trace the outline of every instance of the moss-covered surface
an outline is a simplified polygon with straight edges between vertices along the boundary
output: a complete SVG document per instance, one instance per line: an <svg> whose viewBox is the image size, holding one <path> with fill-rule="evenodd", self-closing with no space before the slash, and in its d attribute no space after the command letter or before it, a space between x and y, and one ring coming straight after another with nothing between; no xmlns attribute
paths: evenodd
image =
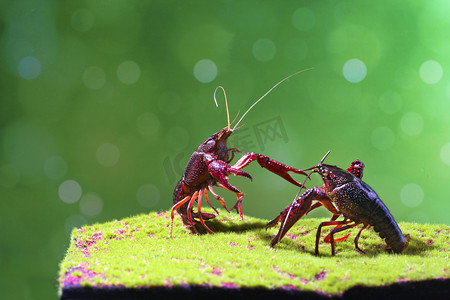
<svg viewBox="0 0 450 300"><path fill-rule="evenodd" d="M154 213L88 226L73 230L69 249L60 266L59 281L60 293L64 288L89 287L114 287L137 288L161 286L165 287L189 285L232 288L253 287L273 289L277 288L307 291L316 291L322 294L339 294L356 285L379 286L398 282L448 278L450 267L450 226L442 225L399 223L402 231L411 235L410 246L399 256L385 249L385 242L371 229L364 231L359 241L359 247L368 252L361 256L354 248L353 240L357 230L346 240L336 244L336 256L331 256L330 244L320 241L320 256L314 255L315 236L317 227L322 220L309 218L301 219L274 249L268 245L279 228L265 229L267 221L247 216L241 222L236 214L220 210L220 215L214 220L206 223L216 234L191 235L183 226L178 216L175 220L173 238L169 238L170 222L170 212ZM323 237L328 233L324 230Z"/></svg>

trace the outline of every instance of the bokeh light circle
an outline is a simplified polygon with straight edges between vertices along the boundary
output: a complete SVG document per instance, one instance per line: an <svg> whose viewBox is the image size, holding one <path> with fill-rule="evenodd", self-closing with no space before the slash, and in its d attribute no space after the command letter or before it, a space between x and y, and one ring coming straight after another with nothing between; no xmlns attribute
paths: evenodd
<svg viewBox="0 0 450 300"><path fill-rule="evenodd" d="M84 195L83 196L80 200L80 211L84 214L88 216L96 216L101 213L101 212L103 208L103 203L101 197L96 194L90 193Z"/></svg>
<svg viewBox="0 0 450 300"><path fill-rule="evenodd" d="M422 130L424 125L424 121L422 117L419 113L413 112L409 112L404 115L403 116L400 121L400 126L404 133L408 135L418 135Z"/></svg>
<svg viewBox="0 0 450 300"><path fill-rule="evenodd" d="M30 80L34 79L40 75L42 68L41 63L39 60L32 56L27 56L23 58L19 61L18 68L18 72L21 77L25 79Z"/></svg>
<svg viewBox="0 0 450 300"><path fill-rule="evenodd" d="M424 198L424 194L423 190L421 186L415 183L408 183L401 189L400 194L400 198L402 202L405 206L412 207L417 207L422 202Z"/></svg>
<svg viewBox="0 0 450 300"><path fill-rule="evenodd" d="M123 83L128 85L136 83L140 77L141 73L141 71L138 65L138 64L133 61L124 61L118 66L117 71L117 75L119 80Z"/></svg>
<svg viewBox="0 0 450 300"><path fill-rule="evenodd" d="M436 61L432 60L428 60L423 63L420 67L419 72L420 77L422 81L428 84L434 84L438 83L441 79L443 75L443 70L441 65Z"/></svg>
<svg viewBox="0 0 450 300"><path fill-rule="evenodd" d="M80 32L84 32L88 31L93 27L94 23L94 17L93 13L89 10L85 9L80 9L75 11L72 15L71 20L72 27L76 30Z"/></svg>
<svg viewBox="0 0 450 300"><path fill-rule="evenodd" d="M49 178L54 179L60 179L64 177L66 173L68 168L67 164L65 160L59 156L52 156L45 161L44 165L44 169L45 173Z"/></svg>
<svg viewBox="0 0 450 300"><path fill-rule="evenodd" d="M392 147L395 141L395 135L393 131L389 128L384 126L382 126L374 129L371 134L371 141L374 147L380 150L386 150Z"/></svg>
<svg viewBox="0 0 450 300"><path fill-rule="evenodd" d="M300 31L307 31L313 28L316 22L316 17L313 11L307 8L300 8L296 10L295 10L292 16L292 23L295 28Z"/></svg>
<svg viewBox="0 0 450 300"><path fill-rule="evenodd" d="M95 66L91 66L92 67L85 68L87 69L84 71L82 76L82 80L85 86L89 89L93 90L97 90L101 88L105 85L106 81L106 75L104 71L100 68Z"/></svg>
<svg viewBox="0 0 450 300"><path fill-rule="evenodd" d="M441 159L446 165L450 166L450 142L442 146L442 147L440 151L440 157Z"/></svg>
<svg viewBox="0 0 450 300"><path fill-rule="evenodd" d="M63 182L59 186L58 190L58 194L61 200L66 203L71 204L77 202L80 198L82 194L82 189L80 185L77 181L73 180L67 180Z"/></svg>
<svg viewBox="0 0 450 300"><path fill-rule="evenodd" d="M136 194L136 198L139 204L141 204L143 207L150 208L156 205L160 200L160 192L158 188L155 185L151 184L143 184L143 185L139 187Z"/></svg>
<svg viewBox="0 0 450 300"><path fill-rule="evenodd" d="M394 114L398 112L401 109L403 100L400 94L394 91L387 91L381 95L379 99L379 106L382 111L387 114Z"/></svg>
<svg viewBox="0 0 450 300"><path fill-rule="evenodd" d="M366 77L367 71L366 64L365 66L364 62L358 59L354 58L349 60L344 64L343 69L343 74L346 80L350 81L348 82L356 83L360 82Z"/></svg>
<svg viewBox="0 0 450 300"><path fill-rule="evenodd" d="M105 143L101 145L97 148L96 155L97 160L102 166L109 167L116 165L119 160L120 156L120 152L117 146L111 143Z"/></svg>
<svg viewBox="0 0 450 300"><path fill-rule="evenodd" d="M276 53L276 47L272 40L265 38L261 38L256 41L253 45L252 50L254 57L258 60L262 62L266 62L272 60L274 57Z"/></svg>
<svg viewBox="0 0 450 300"><path fill-rule="evenodd" d="M204 83L208 83L214 80L218 74L218 70L216 65L212 60L208 59L202 59L197 62L194 67L193 73L195 78L200 82Z"/></svg>
<svg viewBox="0 0 450 300"><path fill-rule="evenodd" d="M137 131L142 135L145 136L151 136L155 135L158 131L160 127L160 122L158 118L154 113L150 112L145 112L139 116L136 122Z"/></svg>

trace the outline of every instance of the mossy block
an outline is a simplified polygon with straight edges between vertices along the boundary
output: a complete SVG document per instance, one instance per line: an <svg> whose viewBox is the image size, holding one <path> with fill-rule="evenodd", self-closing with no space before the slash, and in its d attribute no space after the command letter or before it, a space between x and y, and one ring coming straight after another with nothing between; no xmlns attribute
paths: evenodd
<svg viewBox="0 0 450 300"><path fill-rule="evenodd" d="M325 298L353 299L363 295L365 299L391 296L406 295L412 300L420 296L447 297L450 293L448 274L450 270L450 226L400 222L400 229L411 236L409 247L401 254L395 254L385 248L385 242L371 229L363 231L358 245L367 253L362 255L355 251L353 240L357 230L346 240L336 243L336 256L331 256L331 245L322 240L329 231L324 230L319 248L320 256L314 254L316 230L322 219L303 218L294 226L275 248L270 247L270 242L279 228L265 229L266 220L245 216L242 221L237 214L220 210L219 217L206 223L216 234L192 235L184 228L178 215L174 220L173 238L169 237L171 219L170 212L152 213L74 229L66 256L60 265L59 280L59 296L63 299L99 298L110 299L143 299L149 297L183 298L230 297L245 299L263 296L302 297L318 299Z"/></svg>

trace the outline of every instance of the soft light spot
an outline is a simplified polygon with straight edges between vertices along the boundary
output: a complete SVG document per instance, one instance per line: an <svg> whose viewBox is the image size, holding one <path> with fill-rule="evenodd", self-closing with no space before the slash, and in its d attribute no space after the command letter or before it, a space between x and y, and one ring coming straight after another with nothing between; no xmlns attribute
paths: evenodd
<svg viewBox="0 0 450 300"><path fill-rule="evenodd" d="M87 224L87 221L82 215L76 214L68 217L65 222L65 229L68 234L70 234L73 229L82 227L82 226Z"/></svg>
<svg viewBox="0 0 450 300"><path fill-rule="evenodd" d="M106 81L106 76L104 71L100 68L95 66L91 66L91 67L86 68L82 76L82 80L85 86L89 89L93 90L97 90L101 88L105 85Z"/></svg>
<svg viewBox="0 0 450 300"><path fill-rule="evenodd" d="M71 21L72 27L76 30L80 32L85 32L91 29L94 23L94 17L93 13L89 10L85 9L79 9L72 14Z"/></svg>
<svg viewBox="0 0 450 300"><path fill-rule="evenodd" d="M447 143L441 148L440 153L441 160L447 165L450 166L450 143Z"/></svg>
<svg viewBox="0 0 450 300"><path fill-rule="evenodd" d="M387 91L381 95L378 102L381 110L385 113L388 114L394 114L400 110L402 106L402 98L400 94L394 91Z"/></svg>
<svg viewBox="0 0 450 300"><path fill-rule="evenodd" d="M118 161L120 157L120 152L118 148L118 147L111 143L104 143L97 148L96 155L97 161L103 166L110 167L114 166Z"/></svg>
<svg viewBox="0 0 450 300"><path fill-rule="evenodd" d="M294 27L300 31L307 31L313 28L315 24L316 20L316 19L315 15L313 11L307 8L299 8L293 13L292 18L292 23Z"/></svg>
<svg viewBox="0 0 450 300"><path fill-rule="evenodd" d="M60 184L58 191L58 194L61 200L66 203L71 204L77 202L80 198L82 194L82 189L79 183L74 180L66 180Z"/></svg>
<svg viewBox="0 0 450 300"><path fill-rule="evenodd" d="M411 207L415 207L417 206L423 201L424 195L423 189L417 184L415 183L407 183L401 190L400 194L400 198L402 202L405 206Z"/></svg>
<svg viewBox="0 0 450 300"><path fill-rule="evenodd" d="M89 194L82 195L84 196L80 199L80 211L84 214L90 216L95 216L101 213L103 206L102 199L96 194L89 193Z"/></svg>
<svg viewBox="0 0 450 300"><path fill-rule="evenodd" d="M421 115L415 112L408 112L401 118L400 122L400 126L403 131L404 132L408 135L418 135L422 130L423 129L424 121Z"/></svg>
<svg viewBox="0 0 450 300"><path fill-rule="evenodd" d="M440 64L436 61L432 60L428 60L423 63L420 67L419 72L420 77L425 83L430 84L435 84L440 81L443 75L443 70Z"/></svg>
<svg viewBox="0 0 450 300"><path fill-rule="evenodd" d="M349 82L356 83L360 82L366 77L367 71L366 65L360 60L355 58L349 60L344 64L343 69L343 74L344 76Z"/></svg>
<svg viewBox="0 0 450 300"><path fill-rule="evenodd" d="M276 47L272 40L265 38L264 38L257 40L253 45L252 50L254 57L258 60L264 62L270 61L275 55L276 51Z"/></svg>
<svg viewBox="0 0 450 300"><path fill-rule="evenodd" d="M156 205L160 200L160 194L159 190L155 185L151 184L145 184L141 186L140 186L137 191L136 198L139 204L141 204L143 207L150 208Z"/></svg>
<svg viewBox="0 0 450 300"><path fill-rule="evenodd" d="M218 74L218 70L216 65L212 60L206 59L202 59L195 64L193 72L196 79L201 82L204 83L208 83L214 80Z"/></svg>
<svg viewBox="0 0 450 300"><path fill-rule="evenodd" d="M137 130L141 135L146 136L151 136L155 135L158 131L160 127L160 122L158 118L154 113L150 112L145 112L139 116L136 122Z"/></svg>
<svg viewBox="0 0 450 300"><path fill-rule="evenodd" d="M65 160L59 156L52 156L45 161L44 168L45 173L49 178L54 179L59 179L63 178L66 173L68 168L67 164Z"/></svg>
<svg viewBox="0 0 450 300"><path fill-rule="evenodd" d="M25 79L30 80L34 79L40 75L42 68L41 63L39 60L32 56L28 56L21 59L18 65L18 71L19 75Z"/></svg>
<svg viewBox="0 0 450 300"><path fill-rule="evenodd" d="M373 130L371 136L371 141L372 143L375 147L376 148L380 150L386 150L393 146L395 140L395 136L393 131L389 128L384 126L382 126Z"/></svg>
<svg viewBox="0 0 450 300"><path fill-rule="evenodd" d="M133 61L124 61L118 66L117 71L118 80L127 85L134 84L140 78L141 72L140 68L139 68L138 64Z"/></svg>

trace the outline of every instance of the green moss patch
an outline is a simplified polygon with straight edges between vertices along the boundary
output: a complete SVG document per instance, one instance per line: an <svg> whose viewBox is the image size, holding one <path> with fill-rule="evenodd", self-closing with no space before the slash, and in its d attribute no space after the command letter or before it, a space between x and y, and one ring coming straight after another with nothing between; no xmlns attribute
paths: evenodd
<svg viewBox="0 0 450 300"><path fill-rule="evenodd" d="M356 285L381 286L398 282L448 278L450 267L450 226L408 223L399 223L404 234L408 233L412 236L409 247L400 255L394 254L385 248L385 242L371 229L363 231L358 245L367 253L362 255L355 251L353 239L357 232L356 228L347 240L336 243L336 256L331 256L331 245L322 240L319 248L321 256L314 255L316 229L322 220L311 218L301 219L275 248L269 247L270 241L277 232L278 228L265 229L266 220L245 216L245 221L240 221L238 215L221 210L219 217L206 223L216 234L192 235L184 228L179 217L175 217L173 239L169 238L170 226L170 212L145 214L125 219L73 229L70 245L65 258L60 265L59 280L60 294L63 288L84 287L121 287L128 288L167 287L188 285L233 288L261 288L274 289L278 288L307 291L314 291L327 294L339 294ZM325 229L321 237L328 235Z"/></svg>

